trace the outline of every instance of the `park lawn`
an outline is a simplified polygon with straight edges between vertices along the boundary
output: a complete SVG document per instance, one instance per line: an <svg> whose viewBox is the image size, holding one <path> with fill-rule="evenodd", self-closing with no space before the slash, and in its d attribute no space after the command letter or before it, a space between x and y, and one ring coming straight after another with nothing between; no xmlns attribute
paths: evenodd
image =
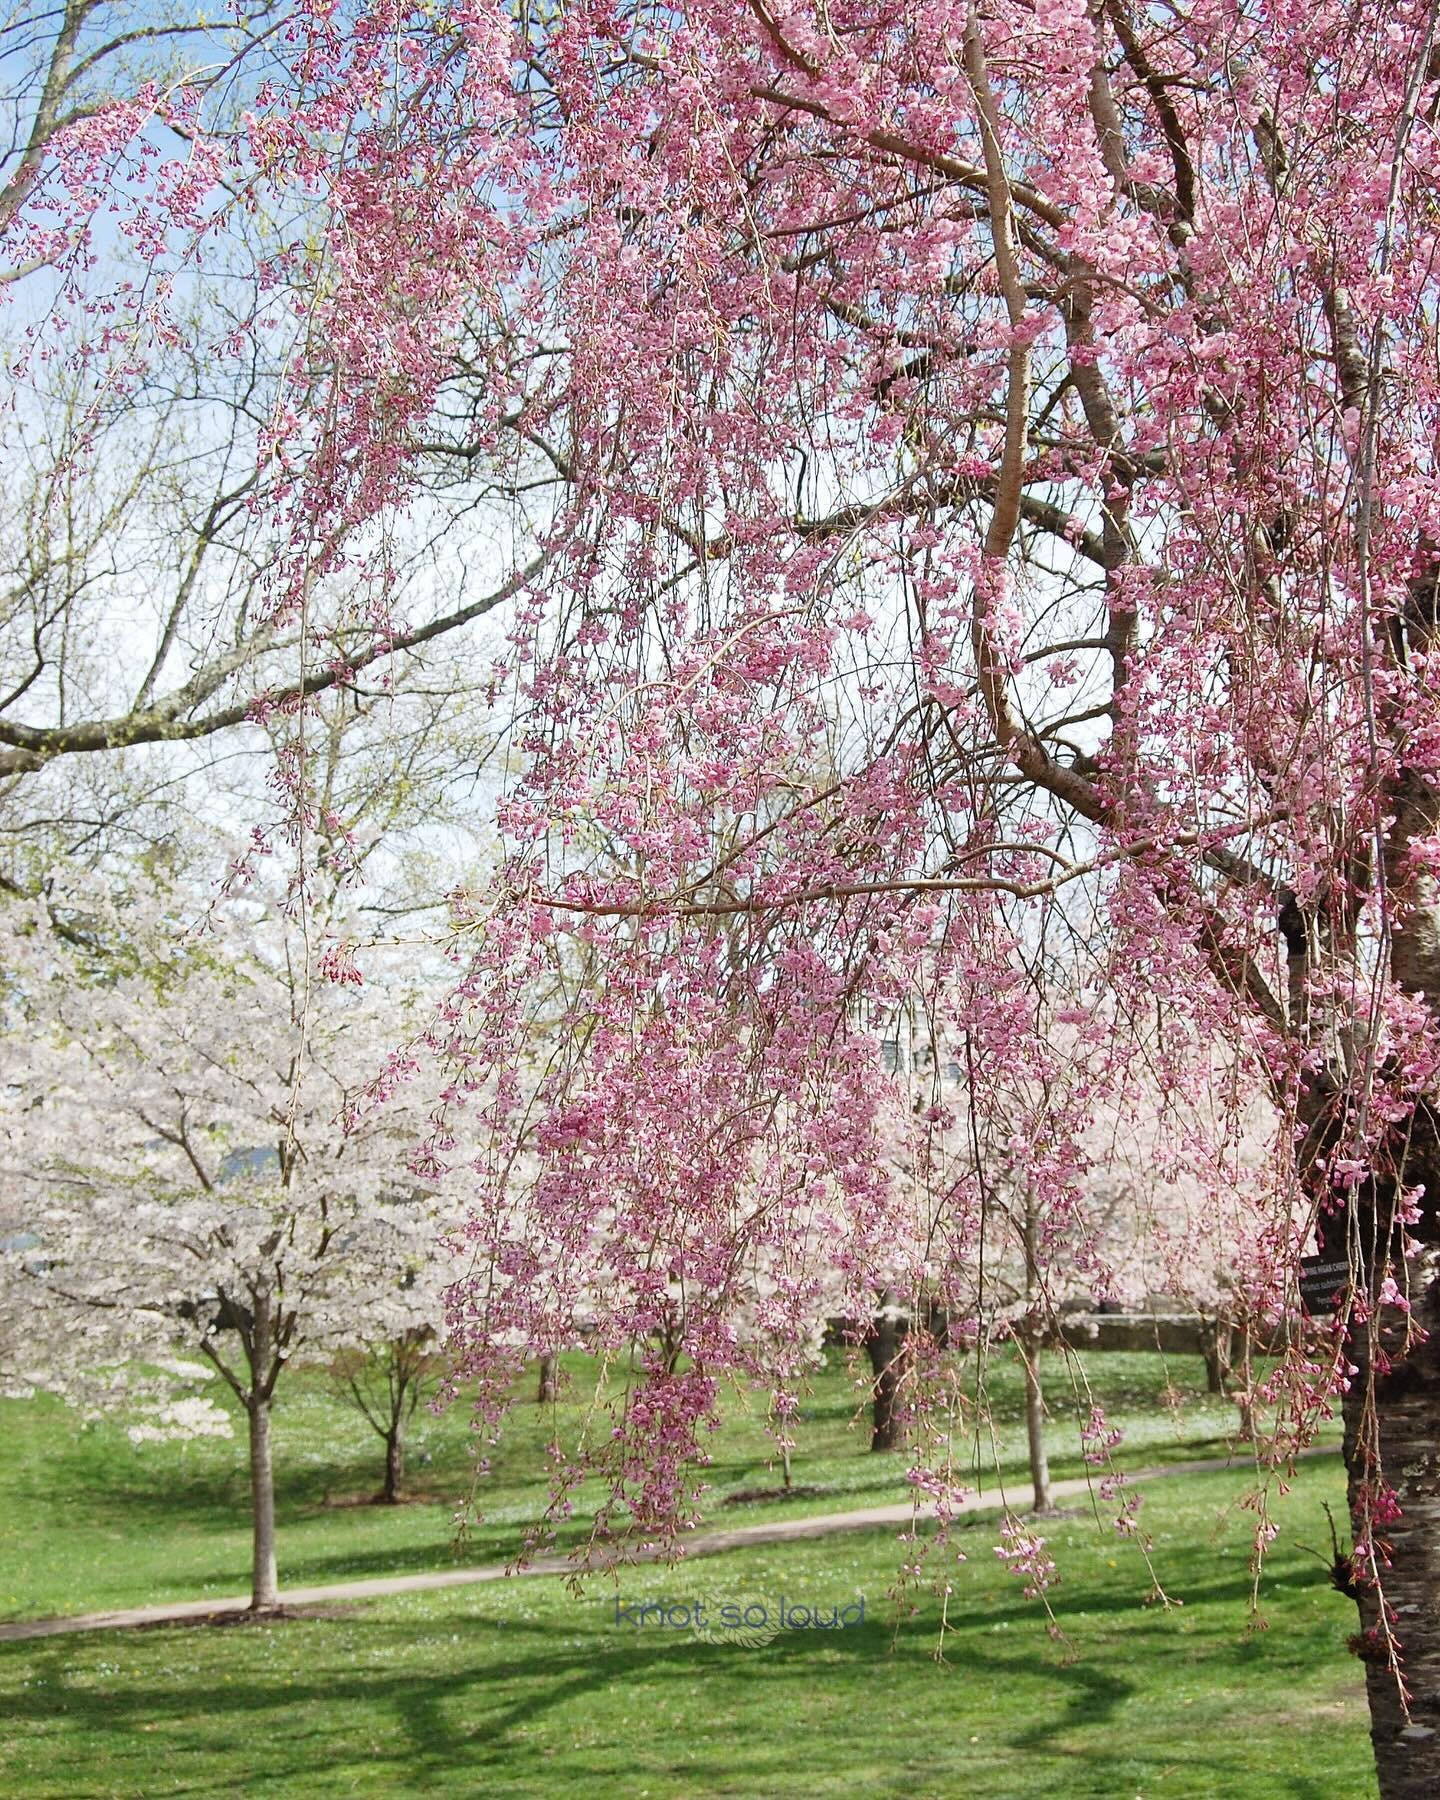
<svg viewBox="0 0 1440 1800"><path fill-rule="evenodd" d="M880 1794L1019 1800L1028 1796L1346 1800L1374 1795L1360 1666L1343 1649L1355 1613L1300 1544L1328 1544L1321 1502L1342 1503L1342 1470L1330 1459L1305 1465L1276 1513L1279 1529L1261 1586L1266 1630L1249 1626L1251 1515L1236 1506L1245 1484L1235 1473L1173 1477L1146 1487L1142 1516L1165 1589L1184 1606L1144 1605L1151 1576L1135 1548L1086 1515L1046 1523L1062 1579L1051 1595L1065 1642L1047 1637L1044 1614L992 1554L993 1519L968 1521L957 1537L969 1560L946 1567L953 1589L944 1665L937 1663L939 1602L921 1592L917 1614L899 1623L887 1594L904 1550L891 1530L750 1550L625 1573L617 1591L596 1580L579 1599L553 1576L419 1595L272 1623L111 1632L0 1646L0 1712L5 1718L3 1791L33 1800L170 1794L316 1796L445 1793L628 1796ZM865 1624L836 1632L787 1630L762 1647L702 1643L686 1630L616 1621L646 1600L777 1605L865 1605Z"/></svg>
<svg viewBox="0 0 1440 1800"><path fill-rule="evenodd" d="M0 1428L7 1453L0 1465L0 1618L25 1618L243 1592L249 1577L247 1457L239 1421L234 1439L133 1445L118 1419L90 1423L44 1396L0 1402ZM283 1385L275 1414L281 1585L309 1585L510 1559L545 1503L544 1449L552 1432L568 1442L582 1425L588 1358L565 1358L567 1388L557 1409L534 1404L530 1378L498 1447L479 1441L462 1400L439 1417L423 1409L414 1423L410 1462L415 1503L392 1508L360 1504L380 1482L380 1443L355 1412L339 1403L320 1371L296 1370ZM722 1428L709 1439L707 1523L728 1526L781 1515L835 1511L909 1499L905 1456L870 1454L862 1397L840 1354L832 1351L801 1405L792 1464L798 1495L726 1505L728 1495L777 1491L781 1482L759 1399L729 1396ZM1084 1355L1084 1378L1127 1434L1116 1459L1132 1468L1225 1452L1237 1418L1233 1403L1205 1394L1200 1359L1126 1353ZM1007 1481L1024 1479L1021 1381L1014 1362L997 1353L986 1374L988 1419L977 1434L984 1451L955 1445L956 1461L994 1486L992 1439ZM1046 1359L1054 1476L1082 1473L1076 1420L1088 1415L1090 1399L1058 1356ZM558 1534L562 1548L582 1541L600 1490L593 1483L577 1491L575 1513ZM482 1516L457 1543L456 1513L475 1486ZM478 1448L491 1457L491 1471L476 1487L472 1457Z"/></svg>

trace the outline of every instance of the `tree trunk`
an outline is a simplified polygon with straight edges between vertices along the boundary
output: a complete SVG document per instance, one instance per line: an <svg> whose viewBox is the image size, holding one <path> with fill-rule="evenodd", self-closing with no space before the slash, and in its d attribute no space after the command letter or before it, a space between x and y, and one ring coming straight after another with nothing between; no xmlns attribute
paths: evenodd
<svg viewBox="0 0 1440 1800"><path fill-rule="evenodd" d="M539 1373L537 1403L542 1405L552 1403L556 1400L558 1391L558 1355L552 1352L542 1356L539 1365Z"/></svg>
<svg viewBox="0 0 1440 1800"><path fill-rule="evenodd" d="M271 1295L263 1287L253 1293L249 1337L247 1349L250 1379L246 1401L249 1423L252 1530L252 1584L251 1609L258 1611L278 1607L279 1597L275 1542L275 1514L271 1430L272 1370L274 1321Z"/></svg>
<svg viewBox="0 0 1440 1800"><path fill-rule="evenodd" d="M384 1483L378 1499L381 1504L398 1504L404 1473L404 1454L403 1421L397 1417L386 1435L386 1457Z"/></svg>
<svg viewBox="0 0 1440 1800"><path fill-rule="evenodd" d="M1240 1363L1241 1385L1238 1401L1239 1413L1239 1437L1242 1442L1251 1443L1255 1438L1255 1384L1250 1327L1247 1321L1240 1328Z"/></svg>
<svg viewBox="0 0 1440 1800"><path fill-rule="evenodd" d="M1048 1461L1044 1440L1044 1403L1038 1363L1043 1333L1036 1323L1036 1313L1032 1310L1028 1324L1018 1334L1018 1345L1023 1365L1028 1453L1034 1496L1033 1506L1035 1511L1049 1511L1052 1507ZM1040 1210L1033 1187L1026 1183L1021 1238L1025 1261L1026 1297L1032 1309L1040 1305L1043 1295L1037 1252L1037 1240L1040 1224Z"/></svg>
<svg viewBox="0 0 1440 1800"><path fill-rule="evenodd" d="M789 1428L789 1418L778 1418L772 1404L769 1420L770 1430L778 1437L782 1466L784 1489L788 1492L792 1486L792 1472L790 1443L787 1435Z"/></svg>
<svg viewBox="0 0 1440 1800"><path fill-rule="evenodd" d="M252 1395L248 1408L252 1522L252 1586L251 1609L257 1611L278 1607L279 1597L275 1541L275 1514L271 1434L270 1400Z"/></svg>
<svg viewBox="0 0 1440 1800"><path fill-rule="evenodd" d="M1388 1629L1374 1588L1362 1579L1357 1593L1373 1743L1381 1800L1419 1800L1440 1794L1440 1287L1436 1283L1437 1248L1440 1244L1440 1119L1434 1099L1420 1099L1372 1164L1376 1178L1356 1195L1355 1242L1374 1245L1375 1268L1361 1277L1373 1296L1387 1248L1424 1340L1403 1342L1399 1309L1378 1308L1370 1323L1353 1326L1347 1350L1357 1370L1344 1399L1345 1449L1351 1511L1357 1543L1364 1543L1367 1515L1382 1555L1381 1584L1389 1612ZM1440 794L1415 770L1405 769L1392 790L1393 823L1385 849L1384 876L1400 923L1391 940L1391 971L1399 986L1425 999L1433 1016L1440 1003L1440 880L1408 855L1412 840L1440 833ZM1421 1217L1403 1233L1393 1226L1399 1184L1423 1188ZM1423 616L1407 621L1417 648L1436 651L1435 590L1430 588ZM1398 1645L1406 1697L1402 1698L1387 1652L1389 1634ZM1389 1518L1384 1496L1375 1504L1378 1484L1392 1488L1399 1517ZM1401 1235L1409 1235L1417 1254L1401 1257Z"/></svg>
<svg viewBox="0 0 1440 1800"><path fill-rule="evenodd" d="M1367 1445L1365 1419L1366 1376L1372 1357L1363 1325L1354 1332L1348 1354L1359 1370L1344 1401L1345 1447L1351 1511L1357 1538L1362 1537L1371 1488L1367 1488L1377 1435L1382 1479L1394 1487L1401 1517L1388 1523L1382 1510L1373 1528L1391 1567L1380 1570L1409 1699L1408 1716L1388 1661L1385 1631L1375 1589L1361 1582L1357 1598L1362 1630L1356 1647L1364 1659L1373 1744L1382 1800L1429 1800L1440 1791L1440 1555L1440 1300L1422 1285L1428 1274L1412 1264L1412 1302L1417 1320L1431 1333L1385 1373L1375 1373L1375 1430ZM1391 1349L1388 1332L1380 1348Z"/></svg>
<svg viewBox="0 0 1440 1800"><path fill-rule="evenodd" d="M893 1296L887 1295L885 1299L886 1310L873 1320L866 1339L873 1377L872 1452L891 1451L901 1447L903 1436L899 1394L905 1348L906 1322L893 1311Z"/></svg>
<svg viewBox="0 0 1440 1800"><path fill-rule="evenodd" d="M1053 1506L1048 1459L1044 1437L1044 1402L1038 1367L1039 1349L1038 1337L1033 1336L1021 1342L1025 1390L1025 1408L1030 1471L1034 1493L1033 1510L1047 1513Z"/></svg>
<svg viewBox="0 0 1440 1800"><path fill-rule="evenodd" d="M1204 1355L1207 1379L1207 1391L1212 1395L1225 1396L1228 1392L1228 1382L1231 1371L1231 1323L1218 1315L1213 1321L1207 1322L1204 1331Z"/></svg>

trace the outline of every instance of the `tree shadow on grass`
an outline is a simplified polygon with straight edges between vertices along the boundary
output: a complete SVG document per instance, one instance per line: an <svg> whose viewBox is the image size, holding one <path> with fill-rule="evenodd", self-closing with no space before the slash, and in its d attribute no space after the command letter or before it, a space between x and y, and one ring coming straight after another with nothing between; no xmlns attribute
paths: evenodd
<svg viewBox="0 0 1440 1800"><path fill-rule="evenodd" d="M284 1624L280 1661L259 1633L214 1642L213 1653L147 1682L123 1683L113 1636L77 1655L74 1645L21 1646L32 1680L7 1694L9 1728L45 1738L82 1729L105 1747L106 1779L126 1785L133 1764L165 1745L166 1791L214 1793L216 1776L236 1755L251 1758L252 1781L282 1792L305 1793L307 1774L362 1763L399 1790L449 1789L483 1779L490 1791L544 1792L548 1759L562 1755L566 1782L609 1783L627 1767L686 1781L692 1793L722 1767L726 1793L795 1792L785 1782L802 1766L817 1792L846 1791L847 1771L878 1756L925 1771L930 1756L959 1779L966 1754L957 1735L897 1740L885 1717L889 1699L932 1703L964 1733L967 1696L1012 1691L1019 1714L986 1739L1013 1765L1055 1762L1070 1793L1118 1793L1102 1784L1125 1762L1125 1786L1145 1771L1203 1768L1207 1793L1227 1792L1254 1770L1224 1743L1156 1745L1115 1742L1115 1714L1141 1687L1133 1656L1157 1653L1149 1628L1142 1648L1127 1639L1126 1657L1061 1659L1043 1643L949 1640L946 1669L935 1666L928 1630L896 1635L879 1619L839 1633L788 1632L760 1649L704 1644L685 1633L621 1627L622 1636L570 1618L552 1624L451 1613L424 1619L359 1619L335 1628L299 1620ZM661 1701L702 1684L705 1699L681 1732L664 1730ZM1330 1800L1315 1782L1277 1775L1267 1792L1297 1800ZM151 1655L182 1663L196 1636L148 1634ZM100 1690L75 1684L97 1666L110 1685ZM813 1708L828 1692L836 1706L817 1729ZM384 1661L420 1654L426 1665L386 1669ZM303 1658L285 1657L291 1633L302 1634ZM967 1622L971 1630L1008 1609L985 1609ZM434 1667L432 1643L460 1667ZM20 1657L0 1654L0 1668L18 1668Z"/></svg>
<svg viewBox="0 0 1440 1800"><path fill-rule="evenodd" d="M756 1651L703 1643L685 1633L633 1632L607 1643L591 1625L577 1642L574 1626L452 1618L447 1622L487 1651L484 1669L398 1673L344 1666L286 1682L263 1668L244 1667L247 1649L265 1647L227 1635L222 1651L236 1679L218 1688L212 1670L168 1671L166 1681L96 1689L74 1685L74 1653L51 1643L29 1657L31 1684L6 1696L10 1726L47 1732L81 1725L115 1753L114 1773L124 1778L122 1746L162 1723L202 1722L205 1739L184 1750L173 1744L168 1768L183 1781L189 1756L219 1756L221 1743L263 1745L255 1775L274 1785L301 1780L314 1755L335 1756L313 1741L326 1733L314 1721L323 1713L336 1740L347 1736L346 1713L383 1714L404 1738L387 1760L401 1762L410 1785L521 1773L516 1763L543 1769L540 1750L516 1734L535 1734L548 1717L601 1732L593 1757L567 1749L567 1776L613 1777L624 1737L611 1717L586 1717L586 1699L702 1682L718 1703L707 1711L710 1738L724 1736L730 1717L720 1698L761 1683L774 1729L723 1743L728 1773L759 1794L793 1758L783 1725L820 1683L836 1682L848 1690L883 1669L886 1678L947 1680L922 1645L894 1646L890 1628L878 1622L818 1638L795 1631ZM1011 1654L1002 1667L1061 1685L1074 1716L1094 1723L1132 1692L1129 1683L1103 1672ZM643 1761L680 1777L713 1766L717 1744L657 1743L655 1731L642 1720L633 1735ZM827 1732L827 1758L805 1764L821 1780L824 1762L871 1730L856 1717L851 1729ZM414 1642L403 1622L361 1625L382 1646ZM469 1729L455 1722L457 1703L478 1699L481 1713ZM515 1647L500 1667L492 1660L498 1628ZM267 1714L276 1722L259 1737L256 1721ZM150 1632L152 1651L163 1648L163 1636ZM829 1774L843 1778L843 1757ZM307 1629L299 1620L281 1629Z"/></svg>

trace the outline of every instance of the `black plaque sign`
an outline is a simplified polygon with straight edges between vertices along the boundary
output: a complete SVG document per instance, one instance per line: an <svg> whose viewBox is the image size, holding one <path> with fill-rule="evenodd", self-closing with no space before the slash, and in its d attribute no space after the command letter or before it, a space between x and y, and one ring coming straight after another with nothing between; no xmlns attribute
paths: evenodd
<svg viewBox="0 0 1440 1800"><path fill-rule="evenodd" d="M1337 1302L1352 1285L1353 1272L1348 1256L1326 1253L1300 1258L1300 1297L1303 1310L1312 1317L1331 1314L1337 1310Z"/></svg>
<svg viewBox="0 0 1440 1800"><path fill-rule="evenodd" d="M1317 1254L1300 1258L1300 1297L1303 1310L1311 1316L1333 1314L1357 1281L1368 1285L1367 1232L1362 1228L1352 1231L1348 1201L1330 1212L1322 1212L1316 1227Z"/></svg>

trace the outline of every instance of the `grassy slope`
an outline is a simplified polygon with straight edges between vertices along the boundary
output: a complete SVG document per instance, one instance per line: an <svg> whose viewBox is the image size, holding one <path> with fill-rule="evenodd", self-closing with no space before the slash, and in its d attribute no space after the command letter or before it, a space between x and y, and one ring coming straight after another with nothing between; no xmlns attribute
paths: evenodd
<svg viewBox="0 0 1440 1800"><path fill-rule="evenodd" d="M53 1401L0 1402L0 1617L29 1617L242 1591L249 1579L244 1440L133 1446L115 1421L85 1426ZM417 1418L410 1465L419 1503L393 1508L333 1504L374 1492L380 1473L380 1444L354 1412L338 1405L318 1374L296 1371L276 1408L281 1583L311 1584L448 1566L452 1561L456 1502L469 1488L473 1435L463 1408ZM907 1499L903 1457L869 1455L866 1434L851 1427L858 1399L840 1358L834 1354L801 1408L794 1480L823 1491L800 1500L725 1506L725 1495L779 1485L762 1419L739 1398L728 1405L723 1429L711 1441L709 1519L727 1525L783 1513L822 1512ZM1127 1435L1119 1458L1134 1467L1223 1452L1236 1418L1232 1404L1204 1395L1199 1360L1128 1354L1086 1357L1087 1376ZM464 1562L504 1561L516 1550L521 1528L544 1502L536 1478L546 1439L557 1427L563 1442L579 1427L585 1358L575 1358L566 1399L556 1412L522 1401L483 1485L484 1518L458 1552ZM1003 1470L1020 1478L1025 1467L1019 1371L998 1358L989 1375L989 1409ZM1074 1415L1089 1408L1057 1358L1048 1372L1055 1476L1081 1472ZM584 1535L584 1491L562 1544ZM978 1468L987 1468L991 1455L988 1425ZM1168 1389L1180 1404L1163 1404Z"/></svg>
<svg viewBox="0 0 1440 1800"><path fill-rule="evenodd" d="M1249 1528L1238 1471L1148 1486L1142 1514L1162 1580L1184 1607L1143 1605L1150 1578L1134 1549L1080 1513L1044 1526L1063 1571L1055 1605L1068 1639L1058 1645L992 1552L994 1518L964 1522L966 1561L954 1567L946 1666L937 1665L938 1602L901 1624L886 1597L904 1553L892 1530L743 1552L622 1577L624 1603L660 1598L835 1604L866 1596L865 1627L831 1634L787 1632L762 1647L703 1644L683 1631L616 1625L614 1589L595 1582L578 1599L552 1578L405 1598L284 1623L101 1634L0 1647L0 1792L19 1796L450 1793L643 1795L772 1795L1199 1796L1344 1800L1372 1795L1360 1670L1342 1649L1354 1612L1295 1543L1327 1543L1321 1500L1342 1500L1339 1463L1309 1463L1283 1504L1262 1598L1270 1630L1247 1628ZM18 1617L244 1589L248 1555L243 1442L133 1447L115 1421L84 1428L62 1409L41 1399L0 1406L0 1613ZM419 1422L414 1474L427 1499L398 1509L330 1505L376 1486L379 1445L312 1375L297 1375L279 1414L281 1577L296 1584L446 1565L455 1504L468 1479L470 1436L463 1411ZM714 1444L712 1519L725 1523L904 1498L903 1458L870 1456L850 1425L855 1395L839 1362L820 1376L802 1411L794 1479L826 1490L808 1501L723 1507L724 1494L776 1483L761 1422L734 1403ZM1089 1381L1129 1432L1123 1456L1136 1466L1221 1451L1235 1411L1199 1392L1199 1366L1134 1355L1087 1358ZM489 1518L463 1550L467 1559L503 1558L537 1505L536 1467L556 1417L524 1403L485 1487ZM1023 1443L1017 1370L996 1365L989 1402L1002 1465L1019 1474ZM1076 1471L1075 1411L1053 1369L1056 1474ZM557 1414L562 1433L580 1418L573 1400Z"/></svg>
<svg viewBox="0 0 1440 1800"><path fill-rule="evenodd" d="M866 1794L933 1796L1224 1796L1226 1800L1357 1800L1373 1794L1358 1666L1341 1649L1354 1613L1292 1540L1323 1542L1322 1499L1340 1497L1337 1466L1309 1464L1287 1499L1263 1590L1269 1630L1247 1630L1249 1534L1235 1475L1188 1477L1148 1489L1144 1513L1165 1583L1184 1607L1144 1606L1149 1574L1131 1549L1081 1517L1049 1526L1063 1575L1054 1602L1069 1643L1052 1643L1041 1614L994 1558L983 1523L961 1534L970 1559L954 1568L946 1667L933 1661L939 1610L930 1598L899 1630L886 1595L898 1561L893 1532L728 1554L673 1571L639 1570L621 1581L624 1604L650 1598L816 1602L830 1607L866 1595L866 1625L835 1633L787 1632L762 1648L702 1644L683 1631L616 1625L613 1592L597 1585L577 1600L553 1578L397 1599L321 1620L106 1634L0 1647L0 1713L6 1716L3 1791L26 1797L270 1794L296 1796L462 1793L664 1796Z"/></svg>

